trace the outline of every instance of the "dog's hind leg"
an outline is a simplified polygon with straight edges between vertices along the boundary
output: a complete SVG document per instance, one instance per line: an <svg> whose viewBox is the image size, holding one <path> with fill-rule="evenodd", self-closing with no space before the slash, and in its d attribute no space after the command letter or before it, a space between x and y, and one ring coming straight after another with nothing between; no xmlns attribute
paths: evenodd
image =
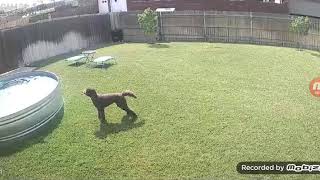
<svg viewBox="0 0 320 180"><path fill-rule="evenodd" d="M106 120L105 119L105 114L104 109L98 109L98 117L99 119L101 124L107 124Z"/></svg>
<svg viewBox="0 0 320 180"><path fill-rule="evenodd" d="M137 116L135 112L131 110L128 106L125 98L122 99L116 102L116 105L120 108L127 112L128 116L129 115Z"/></svg>

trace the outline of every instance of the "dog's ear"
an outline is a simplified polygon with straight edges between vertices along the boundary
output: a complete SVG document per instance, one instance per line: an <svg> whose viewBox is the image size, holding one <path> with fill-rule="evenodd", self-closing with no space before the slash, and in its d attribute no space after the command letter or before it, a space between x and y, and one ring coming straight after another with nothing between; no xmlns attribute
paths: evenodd
<svg viewBox="0 0 320 180"><path fill-rule="evenodd" d="M88 88L85 90L85 94L90 97L97 97L97 93L96 93L95 89Z"/></svg>
<svg viewBox="0 0 320 180"><path fill-rule="evenodd" d="M90 89L88 88L84 90L83 93L84 94L88 96L90 95Z"/></svg>

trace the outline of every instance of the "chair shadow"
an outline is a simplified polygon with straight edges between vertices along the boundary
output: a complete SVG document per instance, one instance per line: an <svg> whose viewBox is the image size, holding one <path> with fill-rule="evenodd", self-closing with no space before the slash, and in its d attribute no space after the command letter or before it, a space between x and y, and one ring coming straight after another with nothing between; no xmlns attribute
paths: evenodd
<svg viewBox="0 0 320 180"><path fill-rule="evenodd" d="M137 128L142 127L145 123L144 121L140 121L136 123L134 122L136 122L138 118L137 116L132 116L126 115L122 117L121 123L114 123L100 124L100 130L95 132L95 136L100 139L104 139L110 134L115 134L124 131L126 131Z"/></svg>
<svg viewBox="0 0 320 180"><path fill-rule="evenodd" d="M46 126L41 128L29 135L20 139L13 143L0 145L0 157L10 156L11 155L15 153L20 152L36 144L41 143L46 143L44 139L50 134L58 127L62 120L64 115L64 105L54 117L52 117L56 120L51 120Z"/></svg>
<svg viewBox="0 0 320 180"><path fill-rule="evenodd" d="M74 67L78 67L83 65L87 63L84 62L80 62L76 63L70 64L68 66Z"/></svg>
<svg viewBox="0 0 320 180"><path fill-rule="evenodd" d="M160 44L154 43L156 44L150 44L149 47L152 48L169 48L170 46L166 44Z"/></svg>
<svg viewBox="0 0 320 180"><path fill-rule="evenodd" d="M112 63L107 63L109 64L99 65L90 65L91 67L96 68L103 69L107 69L116 64Z"/></svg>
<svg viewBox="0 0 320 180"><path fill-rule="evenodd" d="M316 57L320 58L320 53L311 53L311 55Z"/></svg>

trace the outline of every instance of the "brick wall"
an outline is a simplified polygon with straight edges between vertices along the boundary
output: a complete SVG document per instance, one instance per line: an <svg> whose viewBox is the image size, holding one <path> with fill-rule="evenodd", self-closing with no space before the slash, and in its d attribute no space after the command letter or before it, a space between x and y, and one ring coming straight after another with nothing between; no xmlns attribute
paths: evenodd
<svg viewBox="0 0 320 180"><path fill-rule="evenodd" d="M98 9L97 6L93 5L89 5L85 6L80 6L75 8L73 7L65 6L61 7L57 7L53 13L49 13L51 14L51 18L58 18L62 17L73 16L87 14L94 14L98 13Z"/></svg>
<svg viewBox="0 0 320 180"><path fill-rule="evenodd" d="M316 17L320 17L320 1L318 0L290 0L289 3L289 8L290 14L300 15L304 15Z"/></svg>
<svg viewBox="0 0 320 180"><path fill-rule="evenodd" d="M283 4L267 3L260 2L256 0L245 0L241 1L233 0L234 1L226 0L127 0L128 7L128 11L142 10L148 7L155 9L161 7L174 7L177 11L190 10L196 10L231 11L259 12L269 13L273 13L288 14L288 7L287 3Z"/></svg>
<svg viewBox="0 0 320 180"><path fill-rule="evenodd" d="M63 17L80 15L87 14L95 14L99 12L98 5L98 0L78 0L79 4L78 5L80 6L76 7L72 7L71 4L57 7L55 8L55 12L51 13L51 18L58 18Z"/></svg>
<svg viewBox="0 0 320 180"><path fill-rule="evenodd" d="M95 10L98 10L98 0L78 0L79 4L80 7L93 6L97 9Z"/></svg>

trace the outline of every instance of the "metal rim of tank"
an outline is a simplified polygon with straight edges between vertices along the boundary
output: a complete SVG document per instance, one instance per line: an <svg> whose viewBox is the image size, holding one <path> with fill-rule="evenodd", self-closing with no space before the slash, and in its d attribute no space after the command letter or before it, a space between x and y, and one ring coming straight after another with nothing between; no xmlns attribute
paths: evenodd
<svg viewBox="0 0 320 180"><path fill-rule="evenodd" d="M11 124L17 122L22 121L24 118L29 116L36 112L40 111L44 108L53 100L59 96L61 96L62 101L60 102L59 107L46 118L34 124L30 127L28 127L23 131L13 134L8 134L10 135L4 137L0 137L0 143L7 142L20 138L32 133L33 132L46 125L64 106L62 95L60 91L61 84L59 78L54 73L45 71L32 71L28 72L22 72L11 74L6 74L2 76L0 76L0 81L3 80L7 81L10 80L23 77L32 75L33 76L39 75L42 76L46 76L55 79L58 83L56 87L45 97L32 105L14 113L0 118L0 126L3 126Z"/></svg>
<svg viewBox="0 0 320 180"><path fill-rule="evenodd" d="M42 104L48 100L46 99L52 99L48 97L52 96L60 87L60 82L57 76L53 73L45 71L31 71L29 72L22 72L13 74L9 74L5 75L2 77L0 77L0 81L4 80L7 81L12 80L18 78L25 77L26 75L30 75L31 72L33 76L34 75L44 75L54 79L57 80L58 84L56 88L49 94L41 100L34 104L26 108L9 115L8 116L0 117L0 125L4 122L13 118L21 115L22 114L30 114L30 112L32 113L34 109L40 109Z"/></svg>

